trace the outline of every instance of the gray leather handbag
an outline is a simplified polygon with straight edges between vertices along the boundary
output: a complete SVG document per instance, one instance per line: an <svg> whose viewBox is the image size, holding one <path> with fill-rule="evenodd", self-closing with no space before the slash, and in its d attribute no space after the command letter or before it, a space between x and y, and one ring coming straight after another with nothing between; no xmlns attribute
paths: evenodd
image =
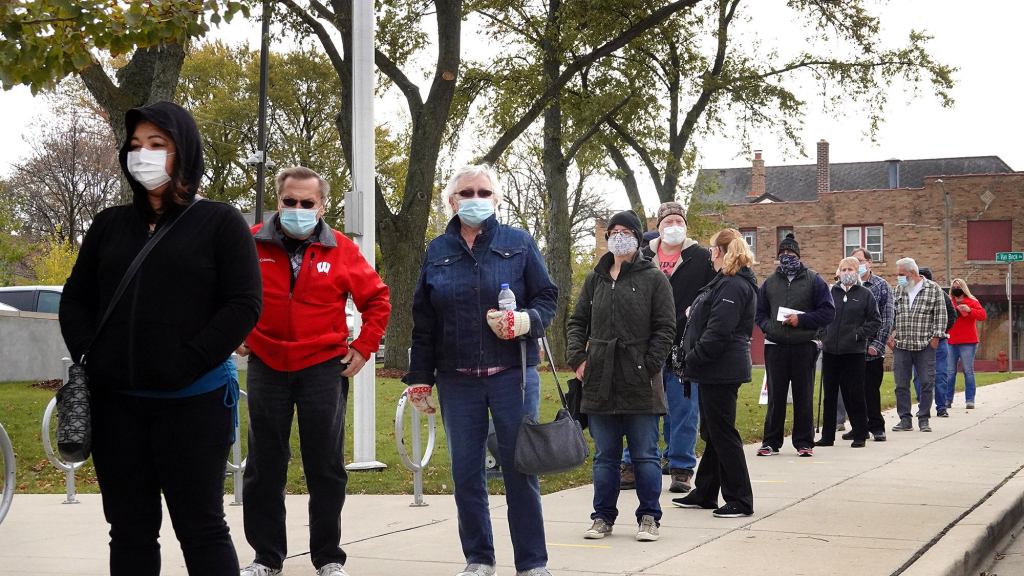
<svg viewBox="0 0 1024 576"><path fill-rule="evenodd" d="M541 340L556 383L562 407L558 411L553 421L545 423L538 422L532 415L525 416L520 426L515 449L515 468L521 473L530 475L553 474L569 471L582 465L590 454L580 424L571 415L567 405L566 398L558 379L547 339L542 336ZM526 349L525 342L521 342L521 356L523 371L523 380L522 384L525 396L526 368Z"/></svg>

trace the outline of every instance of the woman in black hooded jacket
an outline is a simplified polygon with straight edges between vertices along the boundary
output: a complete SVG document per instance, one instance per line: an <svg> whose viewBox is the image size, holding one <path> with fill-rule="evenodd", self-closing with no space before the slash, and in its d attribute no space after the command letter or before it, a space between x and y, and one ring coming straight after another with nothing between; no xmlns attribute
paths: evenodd
<svg viewBox="0 0 1024 576"><path fill-rule="evenodd" d="M74 359L85 364L92 399L93 457L110 531L110 575L150 576L160 573L159 534L164 496L190 575L236 576L240 570L223 511L223 486L238 393L237 375L229 356L255 325L261 309L260 275L252 235L238 210L226 204L196 199L204 168L200 135L191 114L173 103L160 102L126 112L126 139L119 153L121 168L134 193L132 203L97 213L84 238L78 258L64 288L59 315L64 340ZM97 327L130 263L156 231L173 223L174 227L156 244L113 309L107 322L97 333Z"/></svg>
<svg viewBox="0 0 1024 576"><path fill-rule="evenodd" d="M711 240L712 265L718 273L699 293L690 308L676 362L682 365L682 382L699 383L700 431L706 445L695 476L695 488L685 497L673 499L673 503L678 507L713 509L716 517L731 518L749 516L753 513L753 496L741 438L735 426L738 388L742 384L751 380L750 338L752 333L756 306L757 288L756 279L749 267L753 262L753 255L741 234L732 228L721 230ZM726 504L718 508L719 490Z"/></svg>

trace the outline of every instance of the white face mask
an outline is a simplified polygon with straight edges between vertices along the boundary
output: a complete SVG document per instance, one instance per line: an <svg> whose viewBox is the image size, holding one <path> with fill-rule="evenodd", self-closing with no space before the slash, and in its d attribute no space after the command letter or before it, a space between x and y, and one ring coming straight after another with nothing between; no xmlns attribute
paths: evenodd
<svg viewBox="0 0 1024 576"><path fill-rule="evenodd" d="M633 253L637 251L639 245L636 237L631 234L616 234L610 236L608 240L609 251L616 256L625 256Z"/></svg>
<svg viewBox="0 0 1024 576"><path fill-rule="evenodd" d="M129 151L127 155L127 168L130 175L144 187L148 190L154 190L171 180L166 171L166 160L169 153L165 150L151 150L144 147L137 150Z"/></svg>
<svg viewBox="0 0 1024 576"><path fill-rule="evenodd" d="M662 241L667 245L672 246L677 246L682 244L685 241L687 229L683 226L667 226L662 233L661 236Z"/></svg>

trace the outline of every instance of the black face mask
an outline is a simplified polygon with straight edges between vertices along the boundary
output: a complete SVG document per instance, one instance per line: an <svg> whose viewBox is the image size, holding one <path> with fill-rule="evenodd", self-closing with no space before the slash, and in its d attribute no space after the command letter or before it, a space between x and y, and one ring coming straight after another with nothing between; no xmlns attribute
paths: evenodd
<svg viewBox="0 0 1024 576"><path fill-rule="evenodd" d="M952 295L959 298L960 297L964 296L964 292L963 290L958 288L955 288L951 290Z"/></svg>

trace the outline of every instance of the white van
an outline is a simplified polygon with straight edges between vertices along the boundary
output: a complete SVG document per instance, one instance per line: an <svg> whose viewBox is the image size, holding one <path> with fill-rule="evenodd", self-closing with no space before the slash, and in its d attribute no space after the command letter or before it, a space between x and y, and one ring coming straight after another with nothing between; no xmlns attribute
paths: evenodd
<svg viewBox="0 0 1024 576"><path fill-rule="evenodd" d="M0 287L0 302L21 311L48 313L57 314L62 294L63 286L55 285L53 286L18 286Z"/></svg>

